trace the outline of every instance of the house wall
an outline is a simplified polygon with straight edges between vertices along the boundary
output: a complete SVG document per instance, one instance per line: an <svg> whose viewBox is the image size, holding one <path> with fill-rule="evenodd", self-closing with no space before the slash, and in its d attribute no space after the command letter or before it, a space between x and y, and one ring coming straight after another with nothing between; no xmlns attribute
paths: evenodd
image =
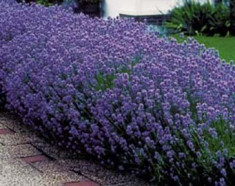
<svg viewBox="0 0 235 186"><path fill-rule="evenodd" d="M134 15L132 16L139 15L148 15L165 14L175 6L182 4L182 0L104 0L103 9L104 7L104 16L107 17L114 17L112 18L119 16L119 14ZM213 2L215 0L196 0L202 3L209 1L209 2Z"/></svg>

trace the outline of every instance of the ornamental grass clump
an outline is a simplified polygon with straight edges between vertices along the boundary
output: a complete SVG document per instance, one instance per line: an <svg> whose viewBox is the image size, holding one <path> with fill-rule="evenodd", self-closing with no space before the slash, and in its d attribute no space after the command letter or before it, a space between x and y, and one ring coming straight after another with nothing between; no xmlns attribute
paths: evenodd
<svg viewBox="0 0 235 186"><path fill-rule="evenodd" d="M0 42L0 88L6 100L6 108L18 114L22 120L54 143L76 153L82 150L97 159L102 164L131 172L138 175L142 175L160 185L186 185L190 184L221 185L230 185L234 182L235 154L234 144L235 98L235 66L224 62L218 57L218 53L212 49L207 49L192 39L179 45L174 39L160 38L154 33L147 31L144 24L138 23L128 19L102 20L97 18L92 19L84 15L74 15L58 7L51 7L47 8L37 5L9 5L5 3L0 3Z"/></svg>

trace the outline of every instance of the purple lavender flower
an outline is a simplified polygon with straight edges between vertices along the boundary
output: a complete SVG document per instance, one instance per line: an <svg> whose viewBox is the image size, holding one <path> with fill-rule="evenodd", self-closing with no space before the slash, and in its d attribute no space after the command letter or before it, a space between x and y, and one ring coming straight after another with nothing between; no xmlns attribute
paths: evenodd
<svg viewBox="0 0 235 186"><path fill-rule="evenodd" d="M180 44L171 39L157 37L154 33L148 31L145 24L135 22L129 19L104 20L100 19L92 19L84 15L75 15L59 6L45 7L34 5L29 6L0 1L0 94L7 98L5 107L19 115L23 121L42 134L50 136L55 143L77 153L79 148L97 158L104 164L118 167L122 170L136 170L135 172L155 177L159 181L182 184L190 180L205 180L210 177L208 181L223 184L225 179L218 180L218 175L214 175L212 170L216 169L218 173L224 176L229 175L234 167L233 155L228 144L234 138L235 88L235 70L234 65L225 63L220 60L216 51L207 49L191 39L187 42ZM224 140L224 133L229 139ZM202 172L197 172L198 166Z"/></svg>

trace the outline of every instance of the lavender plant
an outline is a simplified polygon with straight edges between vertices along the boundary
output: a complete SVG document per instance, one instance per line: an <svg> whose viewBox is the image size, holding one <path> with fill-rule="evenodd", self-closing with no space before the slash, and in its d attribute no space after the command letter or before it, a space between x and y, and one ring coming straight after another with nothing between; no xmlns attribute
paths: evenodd
<svg viewBox="0 0 235 186"><path fill-rule="evenodd" d="M211 185L230 185L234 184L235 152L234 124L235 118L235 65L227 64L219 58L218 53L212 49L207 49L192 39L180 44L173 39L161 38L154 33L147 31L145 25L128 19L102 20L97 18L92 19L84 15L75 15L57 6L47 7L0 3L0 88L6 99L6 108L18 114L24 122L58 145L65 147L75 153L82 149L105 165L116 167L150 179L159 185L194 185L198 184Z"/></svg>

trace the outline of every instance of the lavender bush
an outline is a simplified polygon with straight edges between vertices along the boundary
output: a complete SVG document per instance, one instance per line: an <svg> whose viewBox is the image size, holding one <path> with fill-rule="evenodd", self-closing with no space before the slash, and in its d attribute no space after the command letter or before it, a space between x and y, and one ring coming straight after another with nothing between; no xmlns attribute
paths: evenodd
<svg viewBox="0 0 235 186"><path fill-rule="evenodd" d="M24 122L58 145L75 152L82 150L95 157L104 165L116 167L120 170L127 170L150 179L159 185L186 185L190 184L221 185L230 185L234 184L235 152L234 124L235 118L235 66L220 60L217 52L212 49L208 49L191 39L181 44L177 43L175 39L160 38L154 33L147 31L144 24L124 19L108 20L92 19L84 15L74 15L57 6L47 8L37 5L27 6L0 2L0 90L6 100L6 108L18 114Z"/></svg>

